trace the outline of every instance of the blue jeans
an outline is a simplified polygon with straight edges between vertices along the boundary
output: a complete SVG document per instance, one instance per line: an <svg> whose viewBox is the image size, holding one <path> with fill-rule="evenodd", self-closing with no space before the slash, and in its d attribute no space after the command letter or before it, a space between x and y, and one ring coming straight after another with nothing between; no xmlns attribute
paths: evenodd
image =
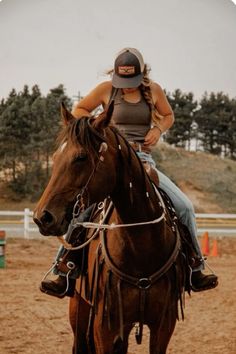
<svg viewBox="0 0 236 354"><path fill-rule="evenodd" d="M155 170L157 171L159 179L159 184L160 188L164 190L167 194L171 200L175 208L176 213L179 219L188 229L190 233L193 245L198 256L202 258L201 250L198 242L197 235L197 229L195 215L193 206L191 202L187 196L165 175L156 168L156 164L151 155L143 152L137 152L137 153L141 160L150 163ZM204 269L204 262L199 267L195 268L194 267L194 271L201 270L199 269Z"/></svg>

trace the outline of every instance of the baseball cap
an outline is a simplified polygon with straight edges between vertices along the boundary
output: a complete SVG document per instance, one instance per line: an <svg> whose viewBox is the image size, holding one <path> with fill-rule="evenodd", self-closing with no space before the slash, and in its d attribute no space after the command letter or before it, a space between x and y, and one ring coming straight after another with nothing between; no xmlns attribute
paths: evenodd
<svg viewBox="0 0 236 354"><path fill-rule="evenodd" d="M133 48L124 48L117 54L114 65L114 71L112 79L112 85L116 88L130 88L137 87L140 85L143 78L144 64L143 58L141 53L137 49Z"/></svg>

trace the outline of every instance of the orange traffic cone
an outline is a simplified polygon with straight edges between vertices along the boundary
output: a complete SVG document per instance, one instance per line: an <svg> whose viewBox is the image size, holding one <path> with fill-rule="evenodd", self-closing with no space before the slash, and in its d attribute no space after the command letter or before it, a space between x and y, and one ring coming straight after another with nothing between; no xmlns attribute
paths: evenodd
<svg viewBox="0 0 236 354"><path fill-rule="evenodd" d="M216 238L215 240L214 238L213 243L212 249L210 255L211 256L215 257L219 255L218 252L218 243Z"/></svg>
<svg viewBox="0 0 236 354"><path fill-rule="evenodd" d="M209 235L207 231L202 235L202 239L201 246L203 255L208 256L209 254Z"/></svg>

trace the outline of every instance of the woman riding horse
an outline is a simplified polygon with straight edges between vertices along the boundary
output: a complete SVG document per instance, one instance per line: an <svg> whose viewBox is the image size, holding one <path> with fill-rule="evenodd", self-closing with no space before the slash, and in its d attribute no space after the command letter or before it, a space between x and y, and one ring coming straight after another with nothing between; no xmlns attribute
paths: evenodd
<svg viewBox="0 0 236 354"><path fill-rule="evenodd" d="M92 111L99 106L108 107L112 100L114 103L114 110L112 116L112 122L125 137L136 151L141 160L155 168L155 163L151 155L151 149L159 140L162 134L168 130L174 123L174 117L173 112L161 87L156 83L151 81L148 75L149 71L140 52L136 49L132 48L125 48L118 53L115 60L112 81L107 81L100 84L77 104L72 112L74 117L79 119L84 116L90 116ZM193 269L192 278L192 290L199 291L214 288L217 284L217 278L215 274L206 275L201 272L204 267L204 260L197 239L197 231L193 206L189 199L186 196L168 177L158 170L159 184L160 188L165 191L172 201L178 217L182 224L186 226L191 236L192 244L195 250L198 261ZM58 278L54 281L50 280L44 280L41 285L41 290L49 294L60 297L73 294L74 281L71 280L69 291L65 292L66 286L66 278L61 269L60 264L60 260L65 252L62 247L57 257L57 264L54 269L55 273L60 274ZM78 273L74 272L74 278Z"/></svg>

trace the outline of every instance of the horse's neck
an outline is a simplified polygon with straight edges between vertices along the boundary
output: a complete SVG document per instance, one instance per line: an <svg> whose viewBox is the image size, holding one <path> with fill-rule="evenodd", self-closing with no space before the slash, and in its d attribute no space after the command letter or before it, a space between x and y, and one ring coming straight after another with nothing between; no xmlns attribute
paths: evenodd
<svg viewBox="0 0 236 354"><path fill-rule="evenodd" d="M158 224L141 226L141 225L118 228L108 232L107 239L107 245L109 253L114 263L123 271L137 276L148 275L152 274L166 262L173 248L173 240L169 239L170 235L169 231L166 226L165 221L161 220ZM155 215L151 216L147 213L145 213L145 208L136 208L137 213L137 217L134 219L132 209L127 208L123 205L123 209L119 211L119 207L114 210L110 218L109 223L119 224L148 221L158 218ZM143 209L143 214L139 212ZM126 213L124 217L121 216Z"/></svg>
<svg viewBox="0 0 236 354"><path fill-rule="evenodd" d="M158 195L156 195L154 188L149 184L146 189L140 189L140 181L136 181L137 183L133 180L132 188L125 188L125 186L114 194L112 199L116 209L116 219L115 223L122 224L137 224L127 229L125 237L131 236L131 242L134 235L136 241L139 234L150 244L152 243L152 238L156 244L156 238L155 234L161 234L160 238L164 236L164 230L165 226L164 217L164 210ZM160 221L152 224L147 224L151 221L156 220L160 218ZM141 223L148 223L144 225L138 225ZM142 234L145 229L145 235Z"/></svg>
<svg viewBox="0 0 236 354"><path fill-rule="evenodd" d="M163 208L159 202L158 197L147 175L141 170L140 165L136 163L133 167L132 174L126 172L123 178L120 183L115 190L112 196L113 201L116 208L119 216L123 223L136 223L144 221L148 221L160 217L163 212Z"/></svg>
<svg viewBox="0 0 236 354"><path fill-rule="evenodd" d="M151 225L139 226L139 225L130 227L117 229L110 232L107 239L109 250L116 264L123 268L130 267L130 260L132 260L131 271L140 274L146 270L147 273L154 271L158 265L161 266L168 258L173 248L174 241L171 237L170 232L163 218L161 221ZM124 171L124 175L117 186L112 196L112 199L116 209L110 221L116 224L138 223L151 221L157 219L163 215L163 208L157 195L148 178L144 173L139 163L132 164L132 174L121 166L121 171Z"/></svg>

